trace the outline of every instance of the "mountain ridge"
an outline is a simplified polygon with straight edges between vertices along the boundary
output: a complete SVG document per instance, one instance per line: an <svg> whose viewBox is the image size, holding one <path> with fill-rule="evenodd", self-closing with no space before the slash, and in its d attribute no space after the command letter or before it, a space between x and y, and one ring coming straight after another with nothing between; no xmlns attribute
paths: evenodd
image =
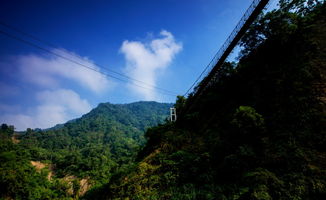
<svg viewBox="0 0 326 200"><path fill-rule="evenodd" d="M34 129L46 131L52 130L56 130L61 128L65 126L64 125L68 123L72 123L88 114L102 106L108 105L119 106L129 106L143 104L143 103L148 104L165 104L171 106L173 106L173 103L168 103L152 101L135 101L137 102L125 103L110 103L112 102L99 103L96 107L92 109L87 113L86 113L81 116L80 117L69 120L63 123L60 123L48 128L42 129L36 128Z"/></svg>

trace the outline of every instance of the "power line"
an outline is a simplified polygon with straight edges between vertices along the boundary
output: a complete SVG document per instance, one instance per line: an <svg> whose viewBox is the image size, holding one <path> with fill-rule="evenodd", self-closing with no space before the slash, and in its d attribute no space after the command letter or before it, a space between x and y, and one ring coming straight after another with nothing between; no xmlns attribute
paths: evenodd
<svg viewBox="0 0 326 200"><path fill-rule="evenodd" d="M87 65L81 63L72 59L59 54L52 51L46 48L40 46L34 43L23 39L11 34L6 32L2 30L0 30L0 34L2 34L13 39L26 44L35 48L39 49L48 53L56 56L80 66L104 75L118 80L124 82L126 82L126 80L122 79L107 73L104 73L98 69L93 68ZM176 96L176 94L172 92L168 91L164 89L163 90L156 87L155 88L157 89L159 89L161 94L163 94L171 96ZM151 87L145 87L141 85L135 83L131 83L131 84L144 89L152 90L154 89L154 87L150 88Z"/></svg>
<svg viewBox="0 0 326 200"><path fill-rule="evenodd" d="M63 49L58 48L58 46L43 40L31 34L21 30L16 27L7 24L1 21L0 20L0 25L26 36L36 41L44 44L55 49L63 52L77 58L82 60L90 64L97 66L103 70L121 76L125 78L139 83L165 92L165 93L169 93L174 95L175 97L178 93L171 91L167 90L145 82L131 77L122 73L109 69L105 66L95 63L90 63L89 61L82 57L72 53ZM47 52L51 51L53 55L54 52L50 50L46 50ZM31 46L39 46L34 44ZM16 41L18 37L14 36L15 37ZM19 41L20 41L24 40L20 38ZM73 60L74 64L75 63L77 62ZM7 32L5 35L9 35ZM31 42L26 41L30 44ZM42 50L44 50L43 48L42 46ZM62 57L61 55L58 57ZM69 59L70 61L73 59ZM93 67L92 70L94 70Z"/></svg>

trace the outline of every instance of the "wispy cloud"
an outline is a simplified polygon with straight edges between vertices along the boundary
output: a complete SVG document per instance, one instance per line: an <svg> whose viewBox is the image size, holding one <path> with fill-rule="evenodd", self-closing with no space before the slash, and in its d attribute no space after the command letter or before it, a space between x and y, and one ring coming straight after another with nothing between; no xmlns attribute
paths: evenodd
<svg viewBox="0 0 326 200"><path fill-rule="evenodd" d="M9 113L0 116L0 119L3 123L14 124L17 130L24 130L27 128L48 128L56 124L65 122L68 120L78 117L82 114L89 112L91 109L91 107L87 100L81 99L78 94L71 90L61 89L56 90L48 90L37 93L36 97L39 103L36 107L29 108L29 113L25 114L18 113L18 114ZM0 105L0 111L7 111L8 106L4 105Z"/></svg>
<svg viewBox="0 0 326 200"><path fill-rule="evenodd" d="M170 64L177 53L181 51L182 47L182 44L175 41L174 36L169 32L164 30L160 32L160 38L154 39L147 43L143 43L139 41L124 41L121 47L120 51L124 54L127 64L125 68L125 71L134 78L150 84L155 85L157 81L157 74L158 70L167 68L166 67ZM130 84L130 89L135 92L146 100L153 100L157 99L157 95L155 90L149 90L131 85Z"/></svg>
<svg viewBox="0 0 326 200"><path fill-rule="evenodd" d="M63 123L71 119L76 118L90 111L91 107L88 101L79 96L88 92L87 90L96 94L102 94L112 88L114 84L112 81L108 80L106 76L97 72L87 69L64 59L53 55L39 54L29 54L27 55L16 55L7 57L0 62L0 74L7 74L0 81L0 87L2 94L0 100L0 123L6 123L14 125L19 130L23 130L27 128L49 128L59 123ZM80 57L76 54L62 49L53 49L52 51L74 61L87 66L96 70L100 70L90 59ZM75 92L80 90L79 94ZM79 89L87 89L82 91Z"/></svg>
<svg viewBox="0 0 326 200"><path fill-rule="evenodd" d="M88 89L96 93L99 93L111 87L112 87L113 83L108 80L106 76L95 71L88 69L77 64L64 59L60 57L52 56L44 56L33 54L27 55L15 56L13 61L13 65L17 65L18 69L21 74L24 81L35 84L44 88L56 88L60 87L60 78L64 78L75 81L83 87ZM83 65L87 66L96 70L100 70L90 59L86 58L79 58L78 55L72 52L63 51L62 49L53 49L52 51L61 55L65 57L73 60Z"/></svg>

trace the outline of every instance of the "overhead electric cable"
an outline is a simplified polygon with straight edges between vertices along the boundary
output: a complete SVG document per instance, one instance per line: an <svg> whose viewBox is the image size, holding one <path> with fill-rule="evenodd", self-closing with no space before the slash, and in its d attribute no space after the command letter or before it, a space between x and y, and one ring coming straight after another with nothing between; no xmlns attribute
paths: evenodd
<svg viewBox="0 0 326 200"><path fill-rule="evenodd" d="M98 69L93 68L87 65L86 65L74 60L67 57L54 52L46 48L40 46L32 42L25 40L14 35L6 32L2 30L0 30L0 34L2 34L13 39L26 44L33 47L44 51L50 54L54 55L63 59L71 62L80 66L104 75L118 80L124 82L126 82L126 80L119 78L110 74L104 73ZM176 94L172 92L165 90L159 89L161 94L163 94L171 96L176 96ZM131 84L144 89L153 90L154 88L154 87L150 88L149 87L145 87L141 85L134 83L129 83ZM158 89L156 86L155 88Z"/></svg>
<svg viewBox="0 0 326 200"><path fill-rule="evenodd" d="M44 44L55 49L63 52L77 58L82 60L93 65L97 66L103 70L121 76L125 78L148 86L152 88L155 88L162 91L172 94L176 97L177 93L172 91L167 90L163 88L158 87L155 85L150 84L140 80L138 80L127 75L113 70L109 69L105 66L96 63L92 63L88 60L82 57L72 53L64 49L61 49L57 46L53 44L43 40L31 34L21 30L13 26L7 24L1 21L0 20L0 25L26 36L36 41ZM47 50L47 52L49 51L53 52L51 50Z"/></svg>

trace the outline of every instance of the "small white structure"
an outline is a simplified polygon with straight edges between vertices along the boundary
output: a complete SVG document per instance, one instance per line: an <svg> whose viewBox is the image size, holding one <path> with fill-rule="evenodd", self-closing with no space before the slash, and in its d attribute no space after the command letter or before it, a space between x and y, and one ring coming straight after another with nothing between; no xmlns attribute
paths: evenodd
<svg viewBox="0 0 326 200"><path fill-rule="evenodd" d="M170 108L170 120L171 122L175 122L177 120L176 109L177 108L172 107L174 108Z"/></svg>

